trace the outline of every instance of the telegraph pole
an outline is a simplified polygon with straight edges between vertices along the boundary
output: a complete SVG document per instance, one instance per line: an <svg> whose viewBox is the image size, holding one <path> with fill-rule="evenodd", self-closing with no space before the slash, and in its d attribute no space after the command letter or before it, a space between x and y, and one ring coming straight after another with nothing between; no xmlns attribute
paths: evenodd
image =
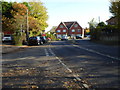
<svg viewBox="0 0 120 90"><path fill-rule="evenodd" d="M29 38L29 28L28 17L28 8L27 11L27 30L26 32L27 42Z"/></svg>
<svg viewBox="0 0 120 90"><path fill-rule="evenodd" d="M100 15L98 18L100 24Z"/></svg>

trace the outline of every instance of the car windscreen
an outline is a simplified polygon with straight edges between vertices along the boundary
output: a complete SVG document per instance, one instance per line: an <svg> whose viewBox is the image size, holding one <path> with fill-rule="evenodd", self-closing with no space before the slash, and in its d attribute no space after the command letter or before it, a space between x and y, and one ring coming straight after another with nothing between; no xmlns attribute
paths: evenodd
<svg viewBox="0 0 120 90"><path fill-rule="evenodd" d="M11 35L4 35L4 37L11 37Z"/></svg>

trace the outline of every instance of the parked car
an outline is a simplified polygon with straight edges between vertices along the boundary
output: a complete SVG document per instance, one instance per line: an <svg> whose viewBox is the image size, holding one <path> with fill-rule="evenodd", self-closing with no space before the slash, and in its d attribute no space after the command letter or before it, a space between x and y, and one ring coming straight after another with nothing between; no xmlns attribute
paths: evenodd
<svg viewBox="0 0 120 90"><path fill-rule="evenodd" d="M87 38L91 38L91 35L87 35Z"/></svg>
<svg viewBox="0 0 120 90"><path fill-rule="evenodd" d="M2 38L2 42L12 42L13 40L13 39L12 35L4 35Z"/></svg>
<svg viewBox="0 0 120 90"><path fill-rule="evenodd" d="M44 36L40 36L40 37L43 42L43 43L47 43L48 41L46 37Z"/></svg>
<svg viewBox="0 0 120 90"><path fill-rule="evenodd" d="M67 41L69 39L63 38L62 37L61 41Z"/></svg>
<svg viewBox="0 0 120 90"><path fill-rule="evenodd" d="M76 36L76 39L82 39L82 37L80 36Z"/></svg>
<svg viewBox="0 0 120 90"><path fill-rule="evenodd" d="M33 36L35 37L30 37L28 40L28 45L42 45L43 43L42 38L41 40L40 36Z"/></svg>
<svg viewBox="0 0 120 90"><path fill-rule="evenodd" d="M61 38L61 41L68 40L68 38L69 37L65 36Z"/></svg>

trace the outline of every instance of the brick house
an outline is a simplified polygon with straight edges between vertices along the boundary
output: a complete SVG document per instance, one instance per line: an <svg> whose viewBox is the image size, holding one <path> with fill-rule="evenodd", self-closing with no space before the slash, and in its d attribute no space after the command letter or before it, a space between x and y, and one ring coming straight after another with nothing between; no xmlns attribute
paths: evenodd
<svg viewBox="0 0 120 90"><path fill-rule="evenodd" d="M117 25L118 22L116 21L118 21L116 17L111 17L110 19L106 21L108 25Z"/></svg>
<svg viewBox="0 0 120 90"><path fill-rule="evenodd" d="M56 34L57 38L65 38L63 37L68 36L72 38L78 36L80 36L81 38L83 31L83 30L81 26L75 21L76 22L61 22L58 26L55 31L56 31Z"/></svg>

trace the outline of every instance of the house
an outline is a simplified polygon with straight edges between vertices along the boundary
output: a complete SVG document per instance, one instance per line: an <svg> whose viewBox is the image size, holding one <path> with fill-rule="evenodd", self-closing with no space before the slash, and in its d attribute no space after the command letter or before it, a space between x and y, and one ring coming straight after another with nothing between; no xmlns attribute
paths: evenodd
<svg viewBox="0 0 120 90"><path fill-rule="evenodd" d="M58 26L55 31L56 31L56 34L57 38L63 38L67 36L69 36L71 38L75 38L77 36L81 37L83 34L82 35L83 31L82 27L78 24L79 23L75 21L73 22L61 22Z"/></svg>
<svg viewBox="0 0 120 90"><path fill-rule="evenodd" d="M111 17L110 19L106 21L108 25L117 25L118 22L116 21L118 21L116 17Z"/></svg>

